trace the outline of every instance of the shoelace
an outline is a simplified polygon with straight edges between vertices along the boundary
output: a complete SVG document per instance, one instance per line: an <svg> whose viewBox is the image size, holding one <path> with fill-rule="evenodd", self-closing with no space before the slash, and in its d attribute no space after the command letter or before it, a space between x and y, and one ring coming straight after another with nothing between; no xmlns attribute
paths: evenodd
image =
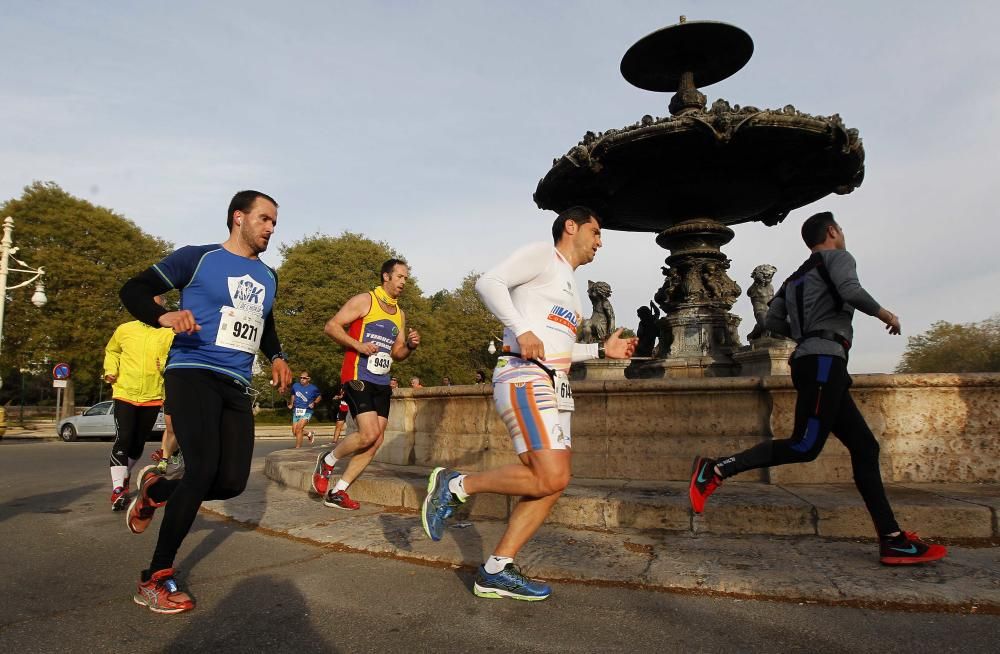
<svg viewBox="0 0 1000 654"><path fill-rule="evenodd" d="M527 585L530 581L520 570L516 564L511 563L509 566L510 571L509 574L514 580L523 585Z"/></svg>

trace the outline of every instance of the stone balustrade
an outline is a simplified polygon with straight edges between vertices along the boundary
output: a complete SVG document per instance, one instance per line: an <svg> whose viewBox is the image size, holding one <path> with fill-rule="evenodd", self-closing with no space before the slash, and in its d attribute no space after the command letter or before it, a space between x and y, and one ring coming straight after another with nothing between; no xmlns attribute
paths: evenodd
<svg viewBox="0 0 1000 654"><path fill-rule="evenodd" d="M787 437L792 427L795 393L788 376L646 380L584 381L573 384L577 408L572 431L575 476L594 479L687 480L694 455L716 456L733 453L767 439ZM855 375L852 395L881 444L883 478L888 482L1000 482L1000 374ZM394 394L386 440L376 459L385 463L447 466L474 471L516 461L505 426L494 410L490 385L399 389ZM747 473L741 479L779 483L851 481L850 456L833 436L816 462Z"/></svg>

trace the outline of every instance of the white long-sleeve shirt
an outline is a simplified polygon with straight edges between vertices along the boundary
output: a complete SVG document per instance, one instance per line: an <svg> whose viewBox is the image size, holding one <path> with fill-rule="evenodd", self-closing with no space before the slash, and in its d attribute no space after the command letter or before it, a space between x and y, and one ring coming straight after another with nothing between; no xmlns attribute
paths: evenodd
<svg viewBox="0 0 1000 654"><path fill-rule="evenodd" d="M596 358L598 354L598 344L576 344L577 329L581 319L581 304L575 281L573 268L554 246L544 243L534 243L516 250L505 260L481 276L476 285L476 289L486 306L504 325L503 352L521 353L516 337L530 331L543 342L545 353L544 364L553 370L567 372L572 362ZM493 381L523 381L522 376L533 377L546 374L533 364L517 359L501 359Z"/></svg>

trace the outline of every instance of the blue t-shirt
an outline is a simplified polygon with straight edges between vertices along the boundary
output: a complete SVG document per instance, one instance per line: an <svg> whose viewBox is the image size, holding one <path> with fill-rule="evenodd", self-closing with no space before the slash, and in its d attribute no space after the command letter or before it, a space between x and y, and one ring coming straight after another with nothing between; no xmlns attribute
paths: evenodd
<svg viewBox="0 0 1000 654"><path fill-rule="evenodd" d="M234 254L216 245L183 246L152 267L173 288L181 290L181 309L190 310L201 330L190 335L176 334L164 370L183 368L207 369L231 376L249 385L254 357L260 345L265 319L271 312L277 288L276 273L263 262Z"/></svg>
<svg viewBox="0 0 1000 654"><path fill-rule="evenodd" d="M292 386L293 408L311 409L310 405L315 399L321 395L319 388L311 383L304 386L296 382Z"/></svg>

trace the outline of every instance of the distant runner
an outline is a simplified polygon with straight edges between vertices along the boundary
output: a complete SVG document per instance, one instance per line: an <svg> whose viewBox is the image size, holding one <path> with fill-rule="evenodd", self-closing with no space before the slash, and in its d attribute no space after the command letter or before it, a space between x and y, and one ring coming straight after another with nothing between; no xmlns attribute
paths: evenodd
<svg viewBox="0 0 1000 654"><path fill-rule="evenodd" d="M304 435L312 445L314 439L313 432L307 429L309 423L312 418L315 406L320 402L322 398L319 388L312 384L308 371L303 371L300 375L297 383L292 384L292 395L287 405L292 411L293 436L296 440L295 448L301 448Z"/></svg>

